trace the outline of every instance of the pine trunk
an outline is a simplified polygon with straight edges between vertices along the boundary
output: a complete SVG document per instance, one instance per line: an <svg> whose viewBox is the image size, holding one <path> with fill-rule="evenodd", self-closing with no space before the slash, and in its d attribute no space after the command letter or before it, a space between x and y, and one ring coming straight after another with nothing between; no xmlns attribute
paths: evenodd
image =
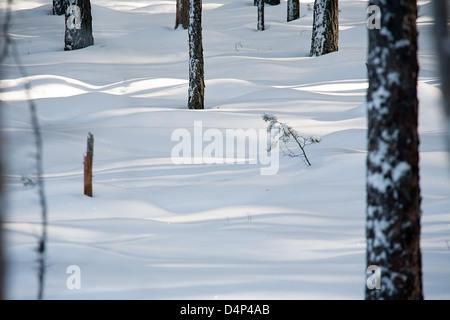
<svg viewBox="0 0 450 320"><path fill-rule="evenodd" d="M258 31L262 31L265 29L264 20L264 0L257 0L257 29Z"/></svg>
<svg viewBox="0 0 450 320"><path fill-rule="evenodd" d="M69 4L69 0L53 0L53 7L52 12L53 10L53 15L61 15L65 14L67 8Z"/></svg>
<svg viewBox="0 0 450 320"><path fill-rule="evenodd" d="M293 21L299 19L300 15L300 5L299 0L288 0L287 3L287 22Z"/></svg>
<svg viewBox="0 0 450 320"><path fill-rule="evenodd" d="M93 45L94 41L92 31L92 21L90 0L78 0L76 4L72 4L67 7L65 14L65 19L66 23L65 30L65 43L64 50L74 50L84 48L88 46Z"/></svg>
<svg viewBox="0 0 450 320"><path fill-rule="evenodd" d="M189 0L177 0L176 3L176 16L175 29L182 25L183 29L188 29L189 25Z"/></svg>
<svg viewBox="0 0 450 320"><path fill-rule="evenodd" d="M202 34L202 22L201 18L202 14L202 0L190 0L189 15L189 26L188 30L189 38L189 81L188 104L188 109L204 109L204 64L203 57Z"/></svg>
<svg viewBox="0 0 450 320"><path fill-rule="evenodd" d="M417 5L415 0L390 1L386 0L373 0L368 4L379 6L381 14L381 29L369 29L368 66L369 87L367 92L368 132L367 179L366 183L367 193L366 226L367 248L366 256L367 266L378 266L380 270L380 289L366 287L365 295L367 300L423 299L420 240L420 206L421 200L419 182L419 154L417 81L418 72L416 19L417 15Z"/></svg>
<svg viewBox="0 0 450 320"><path fill-rule="evenodd" d="M311 43L310 56L318 56L333 52L338 51L339 29L339 21L338 0L315 0L313 14L313 27Z"/></svg>

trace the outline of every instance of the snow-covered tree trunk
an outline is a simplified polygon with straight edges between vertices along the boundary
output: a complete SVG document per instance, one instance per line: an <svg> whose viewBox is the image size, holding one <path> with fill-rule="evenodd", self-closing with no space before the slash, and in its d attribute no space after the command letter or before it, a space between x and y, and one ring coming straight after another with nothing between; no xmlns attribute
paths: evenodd
<svg viewBox="0 0 450 320"><path fill-rule="evenodd" d="M69 4L69 1L71 0L53 0L53 7L52 9L53 15L61 15L65 14L65 12Z"/></svg>
<svg viewBox="0 0 450 320"><path fill-rule="evenodd" d="M287 22L288 22L299 19L300 15L300 5L299 0L287 0Z"/></svg>
<svg viewBox="0 0 450 320"><path fill-rule="evenodd" d="M416 0L370 0L369 5L379 6L381 14L381 29L369 29L368 61L367 61L369 85L367 94L368 132L368 144L366 189L367 193L366 224L367 247L366 252L367 267L376 266L380 272L380 284L378 288L367 285L365 296L367 300L377 299L423 299L420 239L421 198L419 180L419 154L417 81L419 67L417 57L417 31L416 27L417 9Z"/></svg>
<svg viewBox="0 0 450 320"><path fill-rule="evenodd" d="M313 12L313 26L311 43L310 56L318 56L333 52L338 51L339 29L339 23L338 0L315 0Z"/></svg>
<svg viewBox="0 0 450 320"><path fill-rule="evenodd" d="M175 29L182 25L183 29L188 29L189 23L189 0L176 0L176 16Z"/></svg>
<svg viewBox="0 0 450 320"><path fill-rule="evenodd" d="M188 103L188 109L204 109L204 64L203 57L202 34L202 23L201 19L202 13L202 0L190 0L189 7L189 26L188 30L189 38L189 80Z"/></svg>
<svg viewBox="0 0 450 320"><path fill-rule="evenodd" d="M64 50L74 50L84 48L94 44L92 29L92 20L90 0L70 0L70 1L65 13L65 43Z"/></svg>
<svg viewBox="0 0 450 320"><path fill-rule="evenodd" d="M447 0L435 0L434 3L435 15L435 33L438 57L439 63L438 62L442 83L442 89L445 114L446 114L447 142L448 144L448 149L450 152L450 33L447 21L450 17L449 16L450 5Z"/></svg>
<svg viewBox="0 0 450 320"><path fill-rule="evenodd" d="M256 0L257 2L257 29L258 31L262 31L265 29L264 20L264 0Z"/></svg>

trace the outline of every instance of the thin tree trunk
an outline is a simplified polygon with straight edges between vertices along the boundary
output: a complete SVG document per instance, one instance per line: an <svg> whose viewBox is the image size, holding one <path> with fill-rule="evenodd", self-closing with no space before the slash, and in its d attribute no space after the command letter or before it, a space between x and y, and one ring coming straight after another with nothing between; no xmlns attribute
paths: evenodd
<svg viewBox="0 0 450 320"><path fill-rule="evenodd" d="M6 205L5 202L4 181L3 182L4 176L4 166L3 162L4 158L3 146L3 140L1 134L4 131L0 130L0 300L5 300L4 281L6 273L6 264L4 258L4 252L3 229L3 222L5 213L5 209ZM0 119L2 119L1 115L2 109L0 107ZM2 101L0 99L0 106L2 105ZM0 69L0 75L2 73Z"/></svg>
<svg viewBox="0 0 450 320"><path fill-rule="evenodd" d="M84 158L84 194L90 197L92 197L93 196L92 177L93 157L94 141L93 135L89 132L87 142L87 147L86 154Z"/></svg>
<svg viewBox="0 0 450 320"><path fill-rule="evenodd" d="M189 25L189 0L176 0L176 16L175 29L182 25L183 29L188 29Z"/></svg>
<svg viewBox="0 0 450 320"><path fill-rule="evenodd" d="M299 19L300 15L300 5L299 0L288 0L287 3L287 22L293 21Z"/></svg>
<svg viewBox="0 0 450 320"><path fill-rule="evenodd" d="M188 30L189 38L189 80L188 103L188 109L204 109L204 64L203 57L202 34L202 22L201 18L202 14L202 0L190 0L189 19L189 26Z"/></svg>
<svg viewBox="0 0 450 320"><path fill-rule="evenodd" d="M257 2L257 14L258 12L257 19L257 29L258 31L262 31L265 29L264 20L264 0L256 0Z"/></svg>
<svg viewBox="0 0 450 320"><path fill-rule="evenodd" d="M381 29L369 29L368 66L369 87L367 92L368 132L367 181L366 235L367 239L366 256L367 266L377 266L380 270L380 289L366 287L365 297L369 300L423 299L420 236L421 199L419 181L419 153L417 79L419 69L417 57L417 32L416 27L417 5L415 0L371 0L368 5L379 5L381 14Z"/></svg>
<svg viewBox="0 0 450 320"><path fill-rule="evenodd" d="M450 49L450 34L448 24L450 6L447 0L434 0L435 18L435 37L438 56L438 64L442 81L443 105L446 117L447 139L447 147L450 152Z"/></svg>

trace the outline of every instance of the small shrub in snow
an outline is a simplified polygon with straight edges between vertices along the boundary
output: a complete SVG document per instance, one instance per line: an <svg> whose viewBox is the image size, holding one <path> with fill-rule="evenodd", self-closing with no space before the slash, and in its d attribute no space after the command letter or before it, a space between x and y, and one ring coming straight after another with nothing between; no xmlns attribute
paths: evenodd
<svg viewBox="0 0 450 320"><path fill-rule="evenodd" d="M302 136L294 129L285 123L278 121L277 117L273 115L269 114L264 114L262 117L265 122L268 122L267 132L271 134L271 139L268 140L267 152L270 152L273 146L275 146L280 140L283 144L280 148L284 154L293 157L299 157L303 159L308 166L312 165L307 156L305 149L306 146L311 144L320 142L320 138L312 136ZM293 149L292 144L297 148L298 147L299 151Z"/></svg>

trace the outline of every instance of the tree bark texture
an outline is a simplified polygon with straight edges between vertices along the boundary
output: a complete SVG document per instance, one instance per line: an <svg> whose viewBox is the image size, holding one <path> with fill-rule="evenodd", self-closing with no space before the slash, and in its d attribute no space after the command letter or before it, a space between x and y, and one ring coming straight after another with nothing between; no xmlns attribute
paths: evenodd
<svg viewBox="0 0 450 320"><path fill-rule="evenodd" d="M319 56L333 52L338 51L339 33L339 21L338 0L315 0L313 14L313 27L311 43L310 56Z"/></svg>
<svg viewBox="0 0 450 320"><path fill-rule="evenodd" d="M417 80L419 70L417 56L417 32L416 27L417 5L415 0L370 0L369 5L379 6L381 14L381 29L369 29L368 68L369 87L367 93L368 129L368 144L366 189L367 193L366 226L367 249L366 254L367 266L379 266L381 273L381 289L366 288L365 294L366 300L423 299L420 236L421 199L419 181L419 150Z"/></svg>
<svg viewBox="0 0 450 320"><path fill-rule="evenodd" d="M71 1L65 12L65 43L64 50L74 50L84 48L94 44L92 29L92 20L90 0L71 0Z"/></svg>
<svg viewBox="0 0 450 320"><path fill-rule="evenodd" d="M53 0L53 7L52 12L53 10L53 15L64 15L69 4L69 1L71 0Z"/></svg>
<svg viewBox="0 0 450 320"><path fill-rule="evenodd" d="M300 5L299 0L287 0L287 22L293 21L299 19L300 15Z"/></svg>
<svg viewBox="0 0 450 320"><path fill-rule="evenodd" d="M188 30L189 38L189 80L188 103L188 109L204 109L204 89L205 85L204 80L204 63L203 56L202 33L202 0L190 0L189 17L189 26Z"/></svg>
<svg viewBox="0 0 450 320"><path fill-rule="evenodd" d="M84 194L90 197L94 196L93 195L92 178L93 156L94 141L93 134L89 133L87 141L87 147L86 154L84 158Z"/></svg>
<svg viewBox="0 0 450 320"><path fill-rule="evenodd" d="M176 0L176 16L175 29L176 29L180 26L184 29L188 29L189 25L189 0Z"/></svg>
<svg viewBox="0 0 450 320"><path fill-rule="evenodd" d="M257 29L258 31L262 31L265 29L264 16L264 0L256 0L257 2Z"/></svg>

